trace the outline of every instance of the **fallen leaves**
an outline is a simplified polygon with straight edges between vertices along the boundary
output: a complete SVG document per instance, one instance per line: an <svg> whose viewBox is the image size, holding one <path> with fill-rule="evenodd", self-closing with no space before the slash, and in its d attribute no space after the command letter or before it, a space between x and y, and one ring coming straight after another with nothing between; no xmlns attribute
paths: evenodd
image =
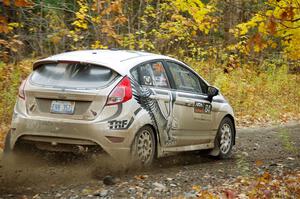
<svg viewBox="0 0 300 199"><path fill-rule="evenodd" d="M201 189L201 186L197 185L192 185L192 191L196 192L195 195L199 198L221 198L232 199L236 198L245 199L268 198L300 198L300 170L287 173L281 173L280 175L276 174L272 174L267 171L266 170L263 174L251 177L240 176L230 183L218 186L213 187L209 189Z"/></svg>
<svg viewBox="0 0 300 199"><path fill-rule="evenodd" d="M226 199L227 198L228 199L232 199L236 198L236 193L233 191L229 189L228 189L224 191Z"/></svg>
<svg viewBox="0 0 300 199"><path fill-rule="evenodd" d="M137 180L143 180L148 178L150 176L146 175L137 175L133 177Z"/></svg>
<svg viewBox="0 0 300 199"><path fill-rule="evenodd" d="M256 166L259 167L263 165L263 161L261 160L256 160L255 163Z"/></svg>

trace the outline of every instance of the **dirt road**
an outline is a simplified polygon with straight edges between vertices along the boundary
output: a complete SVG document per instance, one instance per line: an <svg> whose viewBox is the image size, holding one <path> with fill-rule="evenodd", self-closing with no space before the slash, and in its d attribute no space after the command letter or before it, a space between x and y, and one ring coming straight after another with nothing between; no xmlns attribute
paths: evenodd
<svg viewBox="0 0 300 199"><path fill-rule="evenodd" d="M249 176L256 175L266 170L270 172L279 172L300 170L300 123L292 123L286 126L265 128L254 128L238 129L237 139L232 158L225 160L218 160L210 158L200 153L184 153L174 156L160 159L154 164L152 168L145 170L123 170L119 168L115 162L112 162L106 158L95 160L93 158L63 157L57 157L52 155L36 158L24 159L25 166L21 166L17 169L13 168L4 168L0 165L0 198L100 198L98 197L110 198L151 197L164 198L180 196L187 197L192 197L196 196L195 189L191 188L196 186L205 189L224 184L229 183L239 176Z"/></svg>

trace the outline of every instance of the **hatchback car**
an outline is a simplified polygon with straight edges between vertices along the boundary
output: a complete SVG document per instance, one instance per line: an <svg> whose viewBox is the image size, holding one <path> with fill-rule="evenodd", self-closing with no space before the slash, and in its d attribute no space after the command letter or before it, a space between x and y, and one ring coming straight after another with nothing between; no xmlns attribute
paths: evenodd
<svg viewBox="0 0 300 199"><path fill-rule="evenodd" d="M149 165L155 157L160 157L176 152L210 149L210 154L222 158L228 157L235 142L235 123L233 111L231 107L221 94L218 89L210 85L192 69L184 63L169 57L145 52L122 50L84 50L64 53L52 56L38 61L33 64L33 72L22 83L19 90L19 95L14 110L11 127L6 137L5 150L6 155L13 152L17 145L30 144L41 150L54 151L85 152L98 148L121 162L134 162L144 165Z"/></svg>

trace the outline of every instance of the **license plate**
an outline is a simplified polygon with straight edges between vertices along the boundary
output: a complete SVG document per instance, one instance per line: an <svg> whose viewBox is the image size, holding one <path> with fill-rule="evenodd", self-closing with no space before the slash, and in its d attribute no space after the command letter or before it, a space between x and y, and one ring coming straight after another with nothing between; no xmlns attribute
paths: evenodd
<svg viewBox="0 0 300 199"><path fill-rule="evenodd" d="M50 112L52 113L67 114L72 114L74 113L75 103L76 102L68 101L63 101L53 100L51 104Z"/></svg>

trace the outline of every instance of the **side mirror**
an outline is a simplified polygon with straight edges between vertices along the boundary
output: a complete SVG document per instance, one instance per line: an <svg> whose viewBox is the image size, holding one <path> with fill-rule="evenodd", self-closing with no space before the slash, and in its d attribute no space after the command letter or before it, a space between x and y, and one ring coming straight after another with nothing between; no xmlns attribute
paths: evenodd
<svg viewBox="0 0 300 199"><path fill-rule="evenodd" d="M213 97L219 94L219 90L215 87L212 86L208 86L208 97L209 101L212 101Z"/></svg>

